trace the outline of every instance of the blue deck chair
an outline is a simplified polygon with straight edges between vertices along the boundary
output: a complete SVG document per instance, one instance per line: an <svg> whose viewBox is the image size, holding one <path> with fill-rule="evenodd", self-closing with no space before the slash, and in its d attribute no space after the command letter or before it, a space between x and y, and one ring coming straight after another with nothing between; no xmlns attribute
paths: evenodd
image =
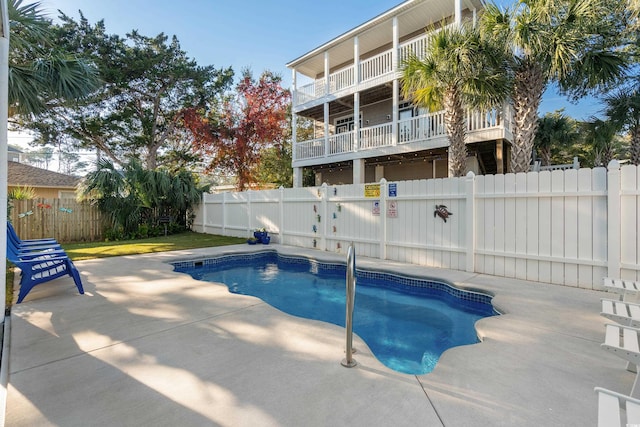
<svg viewBox="0 0 640 427"><path fill-rule="evenodd" d="M18 248L25 248L35 246L51 246L55 245L59 246L59 243L54 238L38 239L34 239L24 240L20 239L11 223L7 220L7 237L13 241Z"/></svg>
<svg viewBox="0 0 640 427"><path fill-rule="evenodd" d="M76 286L80 294L85 294L79 273L72 261L62 249L51 248L44 250L34 250L27 252L18 252L14 244L8 240L7 243L7 259L15 265L21 270L20 288L17 303L21 303L26 296L30 291L35 286L65 275L71 276L74 280Z"/></svg>

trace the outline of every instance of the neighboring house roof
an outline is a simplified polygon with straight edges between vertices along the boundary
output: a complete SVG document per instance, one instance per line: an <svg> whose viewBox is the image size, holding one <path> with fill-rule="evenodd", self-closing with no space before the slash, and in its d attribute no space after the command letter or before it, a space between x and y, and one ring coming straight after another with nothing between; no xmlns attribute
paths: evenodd
<svg viewBox="0 0 640 427"><path fill-rule="evenodd" d="M8 152L13 152L22 153L22 151L16 148L9 146L7 148Z"/></svg>
<svg viewBox="0 0 640 427"><path fill-rule="evenodd" d="M8 186L16 186L47 187L70 188L75 188L81 178L54 172L40 168L12 161L8 161Z"/></svg>

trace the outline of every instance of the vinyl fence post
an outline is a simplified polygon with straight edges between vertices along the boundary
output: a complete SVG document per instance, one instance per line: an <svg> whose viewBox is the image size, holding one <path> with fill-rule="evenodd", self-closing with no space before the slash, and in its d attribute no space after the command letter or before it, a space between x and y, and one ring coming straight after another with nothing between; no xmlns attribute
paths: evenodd
<svg viewBox="0 0 640 427"><path fill-rule="evenodd" d="M247 201L247 209L248 213L247 218L247 236L252 236L252 230L253 214L252 209L251 198L252 190L249 189L246 193Z"/></svg>
<svg viewBox="0 0 640 427"><path fill-rule="evenodd" d="M621 207L620 194L620 165L617 160L613 160L608 164L607 185L607 208L608 230L607 250L608 264L608 270L607 275L611 278L620 278L621 262L621 226L620 211Z"/></svg>
<svg viewBox="0 0 640 427"><path fill-rule="evenodd" d="M285 228L284 221L284 202L285 190L283 186L279 186L279 191L279 243L284 245L284 233L285 235L284 226Z"/></svg>
<svg viewBox="0 0 640 427"><path fill-rule="evenodd" d="M387 187L387 181L384 177L380 181L380 239L379 258L385 261L386 257L387 223L388 220L387 215L387 198L388 194Z"/></svg>
<svg viewBox="0 0 640 427"><path fill-rule="evenodd" d="M226 236L226 206L227 192L223 192L222 203L222 212L221 216L222 216L221 220L222 224L222 234Z"/></svg>
<svg viewBox="0 0 640 427"><path fill-rule="evenodd" d="M328 186L326 182L322 184L321 191L321 208L320 212L322 212L320 220L320 224L318 224L318 227L321 231L321 236L320 249L325 251L327 250L328 218Z"/></svg>
<svg viewBox="0 0 640 427"><path fill-rule="evenodd" d="M201 206L201 211L202 225L201 229L202 233L206 233L206 221L207 223L206 214L206 193L202 193Z"/></svg>
<svg viewBox="0 0 640 427"><path fill-rule="evenodd" d="M465 222L466 234L466 271L471 273L475 271L475 210L475 174L471 171L466 175L465 182L466 204Z"/></svg>

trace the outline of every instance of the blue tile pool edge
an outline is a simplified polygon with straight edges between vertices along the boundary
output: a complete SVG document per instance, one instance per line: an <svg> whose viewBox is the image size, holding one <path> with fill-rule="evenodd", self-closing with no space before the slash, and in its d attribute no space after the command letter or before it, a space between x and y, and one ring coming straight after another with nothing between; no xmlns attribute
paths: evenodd
<svg viewBox="0 0 640 427"><path fill-rule="evenodd" d="M458 299L490 305L493 309L494 315L500 315L504 313L492 304L494 294L488 291L472 288L462 288L444 279L431 277L410 275L369 268L363 269L356 267L356 277L378 280L385 280L411 288L425 288L444 292ZM341 270L346 271L346 262L321 261L305 255L284 255L273 249L258 250L260 251L223 253L202 258L169 262L175 269L182 268L192 268L222 264L237 265L239 261L254 261L262 259L272 259L279 262L297 264L308 263L314 271Z"/></svg>

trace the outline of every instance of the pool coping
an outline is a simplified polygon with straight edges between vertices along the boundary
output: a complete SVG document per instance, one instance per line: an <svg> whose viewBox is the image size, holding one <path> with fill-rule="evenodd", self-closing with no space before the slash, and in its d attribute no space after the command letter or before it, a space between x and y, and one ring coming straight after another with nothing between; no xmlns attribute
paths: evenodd
<svg viewBox="0 0 640 427"><path fill-rule="evenodd" d="M399 285L404 285L410 288L425 288L441 291L455 298L467 301L478 302L485 304L490 305L494 312L493 315L501 315L502 313L493 305L492 300L494 296L491 292L486 292L478 288L462 287L455 284L447 280L434 277L427 277L422 275L408 274L401 273L394 270L377 267L373 268L369 267L365 268L359 267L356 261L356 272L369 278L376 274L388 276L397 280ZM185 267L188 268L194 268L201 264L206 267L208 261L248 255L255 256L262 254L273 254L277 255L278 259L294 259L302 259L311 264L315 263L322 266L340 266L346 270L346 261L334 260L320 260L316 257L305 255L299 255L283 254L275 248L263 248L265 249L251 251L227 253L221 253L215 256L210 257L176 261L169 263L175 268ZM401 280L419 282L426 282L434 286L409 283L401 283ZM218 262L213 262L209 264L214 266ZM332 269L324 267L325 271ZM473 295L478 296L475 300ZM477 301L477 299L482 299L482 301Z"/></svg>

